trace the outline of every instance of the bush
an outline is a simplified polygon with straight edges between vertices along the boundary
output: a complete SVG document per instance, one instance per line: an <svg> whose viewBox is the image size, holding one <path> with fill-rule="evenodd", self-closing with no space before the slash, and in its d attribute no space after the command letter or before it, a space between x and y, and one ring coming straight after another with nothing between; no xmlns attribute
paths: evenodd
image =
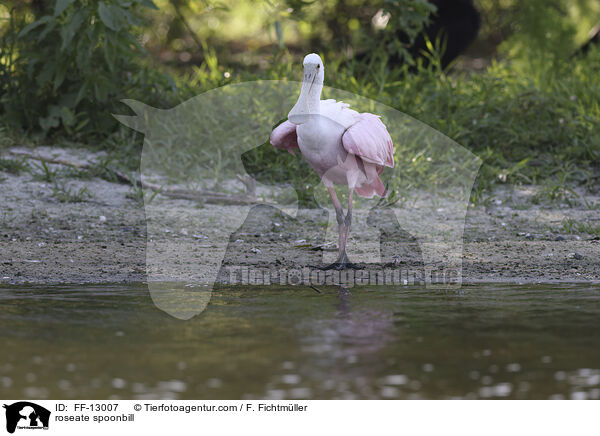
<svg viewBox="0 0 600 436"><path fill-rule="evenodd" d="M344 0L334 0L326 2L310 2L303 3L296 0L287 0L286 4L293 10L288 19L301 22L310 28L310 45L313 50L332 51L352 47L354 54L359 53L367 63L373 64L391 57L410 64L414 62L410 52L410 47L429 20L430 15L436 11L436 7L427 0L370 0L366 1ZM276 19L285 20L284 16Z"/></svg>
<svg viewBox="0 0 600 436"><path fill-rule="evenodd" d="M140 24L139 9L146 7L155 7L151 0L57 0L51 14L44 15L26 24L28 16L11 11L10 23L3 36L2 79L3 95L0 101L2 112L11 125L20 126L29 132L44 136L61 129L71 138L94 135L104 135L114 130L117 124L111 114L121 98L141 96L156 103L160 100L159 89L174 88L168 77L148 69L136 62L143 50L136 38L135 29Z"/></svg>

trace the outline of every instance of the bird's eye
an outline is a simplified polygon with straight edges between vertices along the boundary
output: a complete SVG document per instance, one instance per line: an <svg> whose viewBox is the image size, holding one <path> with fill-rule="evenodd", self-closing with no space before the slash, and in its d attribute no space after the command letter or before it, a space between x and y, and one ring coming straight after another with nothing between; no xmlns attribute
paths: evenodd
<svg viewBox="0 0 600 436"><path fill-rule="evenodd" d="M321 68L320 67L320 65L317 65L317 69Z"/></svg>

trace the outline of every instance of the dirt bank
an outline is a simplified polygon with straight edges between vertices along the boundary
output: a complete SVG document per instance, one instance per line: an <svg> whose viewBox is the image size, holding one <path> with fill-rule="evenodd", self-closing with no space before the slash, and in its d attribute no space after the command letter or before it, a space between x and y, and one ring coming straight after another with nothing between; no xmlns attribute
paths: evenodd
<svg viewBox="0 0 600 436"><path fill-rule="evenodd" d="M82 175L59 165L48 165L54 176L44 179L44 169L31 163L29 169L11 173L10 167L0 171L0 283L8 284L31 283L74 283L137 282L146 280L146 250L147 224L143 205L134 189L129 186L104 180L87 173ZM572 207L538 204L536 187L503 186L494 193L494 197L483 205L469 207L464 230L463 263L463 282L471 283L482 282L600 282L600 197L583 192L579 193L586 201L578 201ZM48 148L35 149L39 154L77 161L95 161L103 156L85 150ZM267 236L261 240L260 260L286 266L286 257L280 252L276 240L271 247ZM182 229L174 229L183 242L202 245L202 236ZM256 244L256 238L235 239L241 254L255 249L243 244ZM238 206L210 206L217 208L220 216L227 217L239 213ZM296 234L292 231L290 238L299 240L306 239L308 243L298 243L298 250L310 250L310 235ZM219 222L206 222L205 232L211 232L210 226L218 228ZM18 159L5 150L2 159ZM194 262L194 267L202 270L202 262ZM172 200L179 205L189 203L185 200Z"/></svg>

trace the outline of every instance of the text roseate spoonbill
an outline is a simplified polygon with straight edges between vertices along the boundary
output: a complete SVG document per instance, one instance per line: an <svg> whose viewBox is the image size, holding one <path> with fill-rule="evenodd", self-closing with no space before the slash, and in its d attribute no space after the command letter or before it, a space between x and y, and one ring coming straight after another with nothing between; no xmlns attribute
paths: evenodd
<svg viewBox="0 0 600 436"><path fill-rule="evenodd" d="M381 197L386 196L386 190L379 176L385 166L394 167L392 139L379 116L369 113L359 113L349 108L349 105L332 99L320 100L324 79L324 66L320 57L314 53L306 56L303 62L304 72L300 94L297 102L288 114L288 119L275 128L271 133L270 142L276 148L289 151L293 154L294 149L299 148L306 161L317 173L328 190L334 205L339 229L338 260L324 269L358 268L349 261L346 251L346 245L352 219L353 194L355 190L360 197L372 198L375 194ZM348 210L345 215L333 185L347 185L349 190L348 199Z"/></svg>

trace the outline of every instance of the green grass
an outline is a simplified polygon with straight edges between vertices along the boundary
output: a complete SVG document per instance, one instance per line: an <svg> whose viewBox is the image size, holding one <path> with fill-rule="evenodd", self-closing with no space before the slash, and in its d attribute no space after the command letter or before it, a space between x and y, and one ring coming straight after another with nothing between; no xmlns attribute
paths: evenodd
<svg viewBox="0 0 600 436"><path fill-rule="evenodd" d="M418 75L377 87L373 84L370 96L407 113L435 128L469 149L484 160L479 181L485 189L497 183L538 183L554 181L562 186L573 184L592 185L599 176L600 146L600 91L599 80L600 57L597 52L588 59L577 63L569 70L555 71L551 76L540 72L538 77L528 77L508 65L494 64L485 73L451 76L436 76L430 70ZM356 91L369 88L358 86Z"/></svg>
<svg viewBox="0 0 600 436"><path fill-rule="evenodd" d="M538 63L537 71L531 68L524 70L507 62L494 62L486 71L475 73L444 73L434 66L411 74L402 69L362 65L343 61L338 57L325 55L326 85L355 93L383 103L406 113L438 130L478 155L484 161L471 199L480 202L494 185L503 183L542 184L545 188L536 201L572 205L577 198L572 188L579 185L593 190L600 180L600 50L594 50L584 58L568 60L554 65L553 69L545 69ZM268 70L258 73L232 71L230 80L218 79L221 67L213 66L212 70L198 70L191 84L200 88L203 83L212 86L258 78L299 80L301 76L300 63L288 57L282 56L273 60ZM414 171L422 171L428 163L423 160L412 165ZM401 163L402 156L396 156Z"/></svg>
<svg viewBox="0 0 600 436"><path fill-rule="evenodd" d="M566 218L562 221L561 230L568 234L572 234L577 233L582 234L589 234L595 236L600 236L600 224L598 224L587 222L578 222L571 218Z"/></svg>
<svg viewBox="0 0 600 436"><path fill-rule="evenodd" d="M29 170L29 166L25 158L21 159L8 159L0 158L0 171L12 174L19 174L23 171Z"/></svg>
<svg viewBox="0 0 600 436"><path fill-rule="evenodd" d="M19 174L22 172L27 172L31 174L34 180L50 183L52 186L52 196L61 202L70 203L84 202L91 197L86 187L79 189L73 189L67 186L65 182L59 181L59 177L77 178L90 179L94 176L98 176L103 175L102 168L89 170L79 170L68 168L64 170L55 170L50 168L47 163L42 159L39 164L28 165L26 158L16 159L8 159L0 158L0 171L4 171L13 174ZM0 178L1 182L5 178Z"/></svg>
<svg viewBox="0 0 600 436"><path fill-rule="evenodd" d="M32 175L35 180L52 183L56 182L57 170L52 170L44 160L41 160L39 164L34 164L37 168L38 171L32 173Z"/></svg>
<svg viewBox="0 0 600 436"><path fill-rule="evenodd" d="M471 198L475 204L484 204L492 199L491 189L499 183L542 184L542 192L535 197L535 202L574 205L579 199L573 188L580 186L594 190L600 179L600 50L593 50L585 58L566 60L549 69L540 66L523 70L507 61L493 63L486 71L473 73L444 73L434 66L427 69L421 68L416 75L401 68L390 68L383 64L369 66L347 61L337 54L325 53L326 85L358 94L395 108L429 125L478 155L483 161ZM215 56L188 76L177 78L177 94L169 96L165 101L182 102L205 91L229 84L260 79L301 80L301 62L282 52L270 59L269 67L263 70L235 69L220 65ZM131 171L138 171L142 136L123 126L102 140L86 146L108 150L110 164ZM227 176L221 173L228 156L209 151L200 163L217 180ZM424 159L411 162L409 171L427 173L429 162ZM54 139L61 142L66 137L59 132ZM402 164L406 156L396 155L398 162Z"/></svg>
<svg viewBox="0 0 600 436"><path fill-rule="evenodd" d="M85 201L91 197L86 187L81 188L77 190L69 187L64 183L54 182L52 196L61 202L66 203L77 203Z"/></svg>
<svg viewBox="0 0 600 436"><path fill-rule="evenodd" d="M581 223L577 225L577 230L582 233L587 233L596 236L600 236L600 224Z"/></svg>
<svg viewBox="0 0 600 436"><path fill-rule="evenodd" d="M484 161L475 189L474 200L485 198L486 192L495 185L505 183L544 184L546 192L537 200L558 203L572 203L572 186L593 188L600 179L600 50L594 50L586 58L568 60L554 65L553 69L544 69L539 62L536 70L524 70L507 62L495 62L486 71L474 73L445 73L433 66L411 75L401 68L391 69L383 65L370 67L345 61L336 55L325 55L326 85L355 93L383 103L406 113L440 131L476 154ZM301 76L300 61L282 54L272 60L268 69L261 71L233 71L214 62L198 69L187 82L189 97L218 86L257 79L280 79L299 80ZM412 166L418 171L428 163L424 161ZM227 80L223 75L225 69L231 73Z"/></svg>

